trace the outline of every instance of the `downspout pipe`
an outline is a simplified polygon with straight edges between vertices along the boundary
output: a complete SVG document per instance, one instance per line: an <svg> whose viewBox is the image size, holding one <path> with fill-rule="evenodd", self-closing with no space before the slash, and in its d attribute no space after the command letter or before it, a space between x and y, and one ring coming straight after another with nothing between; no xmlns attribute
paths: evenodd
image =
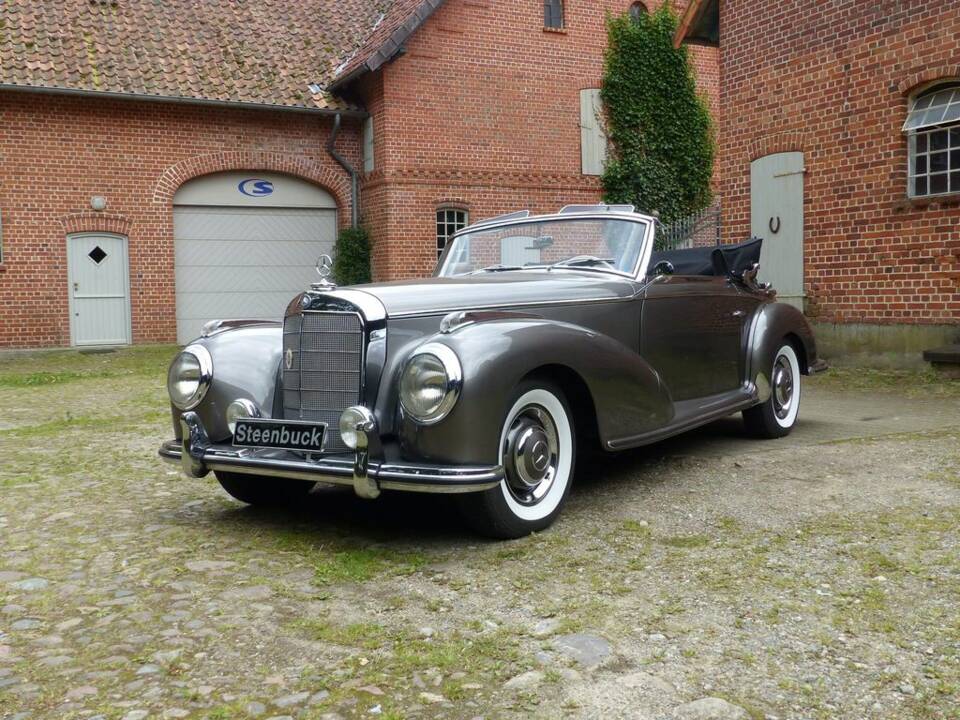
<svg viewBox="0 0 960 720"><path fill-rule="evenodd" d="M351 178L351 225L355 230L359 225L359 187L358 172L343 156L339 154L335 148L335 143L340 131L341 125L341 113L337 112L334 118L334 123L332 132L326 144L326 148L330 156L347 171Z"/></svg>

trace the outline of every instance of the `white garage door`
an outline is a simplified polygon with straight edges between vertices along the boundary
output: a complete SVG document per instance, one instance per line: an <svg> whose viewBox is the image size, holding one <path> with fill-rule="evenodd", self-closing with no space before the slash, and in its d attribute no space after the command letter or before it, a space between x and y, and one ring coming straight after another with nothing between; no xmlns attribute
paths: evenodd
<svg viewBox="0 0 960 720"><path fill-rule="evenodd" d="M319 255L332 252L336 234L336 206L332 197L320 188L292 177L268 173L224 173L198 178L181 187L174 198L174 226L176 258L176 302L178 342L184 344L197 337L204 323L213 319L250 318L279 320L291 299L317 279L314 268Z"/></svg>

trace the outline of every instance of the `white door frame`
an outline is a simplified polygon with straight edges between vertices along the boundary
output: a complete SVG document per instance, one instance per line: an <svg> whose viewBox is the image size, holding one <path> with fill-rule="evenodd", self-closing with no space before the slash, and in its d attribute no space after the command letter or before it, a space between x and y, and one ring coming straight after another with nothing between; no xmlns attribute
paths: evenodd
<svg viewBox="0 0 960 720"><path fill-rule="evenodd" d="M84 343L79 345L76 341L76 314L73 284L74 278L70 248L72 239L96 237L107 237L121 240L123 251L123 259L122 266L124 270L126 344L132 344L132 323L129 252L129 240L127 236L118 233L87 231L85 232L71 233L66 236L65 244L67 260L68 300L68 306L70 325L70 345L76 347L90 347L115 345L112 343Z"/></svg>

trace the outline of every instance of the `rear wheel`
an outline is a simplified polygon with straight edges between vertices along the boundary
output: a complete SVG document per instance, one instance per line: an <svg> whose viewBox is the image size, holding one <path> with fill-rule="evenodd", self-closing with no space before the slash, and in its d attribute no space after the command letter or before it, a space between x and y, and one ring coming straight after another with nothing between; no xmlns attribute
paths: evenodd
<svg viewBox="0 0 960 720"><path fill-rule="evenodd" d="M761 438L778 438L788 435L797 421L801 394L801 374L796 351L790 343L784 341L774 355L770 369L771 395L766 401L743 412L744 425L751 435Z"/></svg>
<svg viewBox="0 0 960 720"><path fill-rule="evenodd" d="M291 503L306 496L316 486L313 482L258 476L245 474L216 471L215 475L224 490L237 500L254 506L275 506Z"/></svg>
<svg viewBox="0 0 960 720"><path fill-rule="evenodd" d="M551 382L539 381L524 381L517 388L500 433L500 460L506 476L499 486L483 492L461 496L459 500L462 511L469 524L480 533L495 538L517 538L548 527L559 515L572 483L575 461L575 439L574 426L569 406L561 390Z"/></svg>

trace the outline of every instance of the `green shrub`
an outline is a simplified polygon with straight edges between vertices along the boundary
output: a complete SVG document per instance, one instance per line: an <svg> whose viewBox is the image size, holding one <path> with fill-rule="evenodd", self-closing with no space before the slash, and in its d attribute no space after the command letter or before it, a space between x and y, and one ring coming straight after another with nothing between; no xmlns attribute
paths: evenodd
<svg viewBox="0 0 960 720"><path fill-rule="evenodd" d="M672 43L679 21L666 2L657 12L634 19L627 14L608 20L608 44L601 95L605 107L609 138L613 147L602 179L606 202L632 204L644 212L658 211L662 220L668 223L708 206L711 199L710 185L715 151L713 127L708 108L698 93L685 46L676 49Z"/></svg>
<svg viewBox="0 0 960 720"><path fill-rule="evenodd" d="M353 285L371 282L369 237L365 228L346 228L340 232L336 243L333 275L339 285Z"/></svg>

